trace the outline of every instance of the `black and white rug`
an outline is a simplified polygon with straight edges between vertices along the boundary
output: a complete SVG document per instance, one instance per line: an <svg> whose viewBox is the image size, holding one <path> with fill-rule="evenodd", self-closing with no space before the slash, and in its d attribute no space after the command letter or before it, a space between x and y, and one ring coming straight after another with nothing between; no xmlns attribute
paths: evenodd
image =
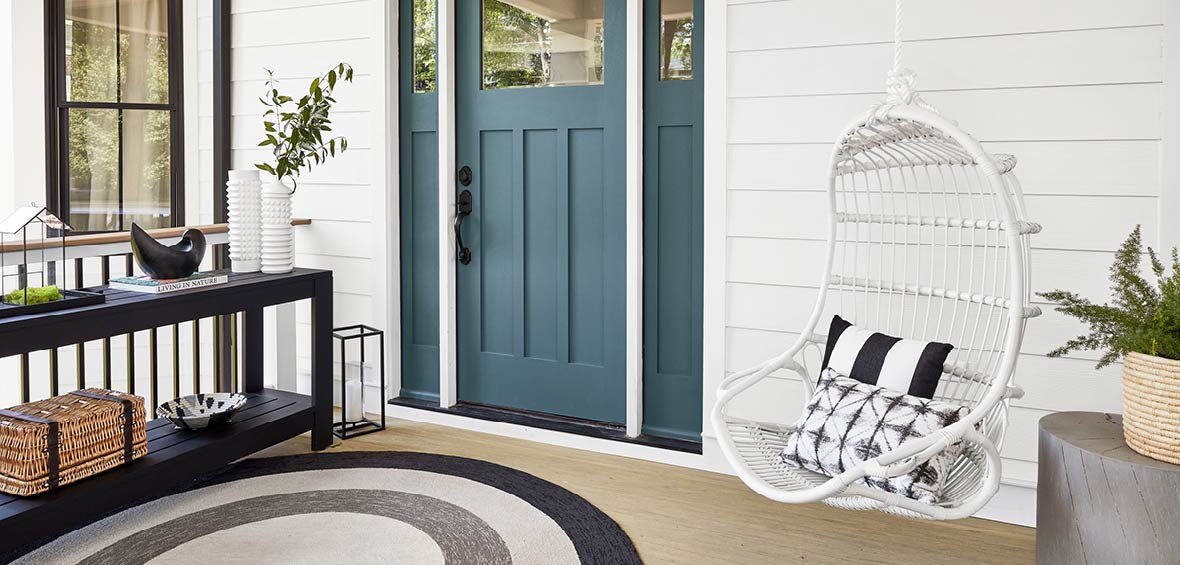
<svg viewBox="0 0 1180 565"><path fill-rule="evenodd" d="M338 563L489 564L640 563L630 538L610 517L578 495L529 474L480 460L428 454L397 452L348 452L245 460L189 490L136 506L65 536L21 558L17 563L154 564L202 563L225 564L296 563L319 564Z"/></svg>

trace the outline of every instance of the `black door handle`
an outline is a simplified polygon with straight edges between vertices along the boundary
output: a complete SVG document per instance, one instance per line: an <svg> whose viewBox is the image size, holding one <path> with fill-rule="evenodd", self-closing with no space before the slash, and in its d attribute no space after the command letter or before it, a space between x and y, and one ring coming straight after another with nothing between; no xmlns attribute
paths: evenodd
<svg viewBox="0 0 1180 565"><path fill-rule="evenodd" d="M457 210L453 226L457 245L458 259L461 264L466 265L470 263L471 259L471 251L463 244L461 227L464 219L472 213L472 193L468 190L463 190L459 195L457 206Z"/></svg>

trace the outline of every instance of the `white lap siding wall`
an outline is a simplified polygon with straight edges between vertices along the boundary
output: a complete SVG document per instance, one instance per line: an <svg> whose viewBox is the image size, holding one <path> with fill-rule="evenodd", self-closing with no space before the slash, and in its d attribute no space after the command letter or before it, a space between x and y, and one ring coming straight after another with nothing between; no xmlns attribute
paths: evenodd
<svg viewBox="0 0 1180 565"><path fill-rule="evenodd" d="M1164 8L1161 0L1136 0L1114 3L1092 0L1000 0L985 3L937 0L906 0L904 64L917 72L923 97L983 142L988 151L1016 154L1031 218L1045 227L1033 240L1033 290L1068 288L1096 298L1105 298L1111 254L1136 224L1142 224L1146 241L1155 246L1175 244L1161 239L1161 156L1164 134ZM882 98L884 78L892 63L893 3L885 0L783 1L730 1L727 14L728 72L727 85L728 141L725 369L732 372L752 365L789 345L808 316L816 295L824 251L827 163L831 145L848 121ZM1041 304L1047 314L1030 322L1016 379L1028 394L1015 402L1003 454L1005 489L985 514L1029 524L1034 518L1038 418L1056 410L1120 411L1120 366L1094 370L1096 354L1084 352L1049 360L1044 354L1084 328ZM793 375L783 374L765 383L738 410L756 417L792 420L799 411L802 389Z"/></svg>

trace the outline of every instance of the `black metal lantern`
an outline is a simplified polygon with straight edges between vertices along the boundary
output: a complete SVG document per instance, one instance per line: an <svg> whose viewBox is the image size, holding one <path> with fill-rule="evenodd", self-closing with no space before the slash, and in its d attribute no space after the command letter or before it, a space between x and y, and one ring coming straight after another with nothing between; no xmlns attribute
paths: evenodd
<svg viewBox="0 0 1180 565"><path fill-rule="evenodd" d="M340 342L340 377L341 421L333 423L333 433L342 440L385 429L386 405L384 394L386 389L384 332L366 325L359 324L333 329L333 337ZM369 420L364 411L366 364L366 338L376 338L379 352L379 378L382 395L380 403L380 421ZM359 341L359 374L357 379L350 382L347 373L348 366L346 354L348 342ZM354 394L350 393L350 385L359 386L359 391Z"/></svg>

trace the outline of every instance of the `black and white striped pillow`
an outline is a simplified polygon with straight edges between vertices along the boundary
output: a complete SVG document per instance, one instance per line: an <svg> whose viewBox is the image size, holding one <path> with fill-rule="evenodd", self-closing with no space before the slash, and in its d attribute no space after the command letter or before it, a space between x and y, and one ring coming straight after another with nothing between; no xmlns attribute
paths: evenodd
<svg viewBox="0 0 1180 565"><path fill-rule="evenodd" d="M829 331L823 365L824 369L830 368L857 381L924 398L932 398L942 374L945 360L954 347L950 344L898 338L856 327L839 316L834 316Z"/></svg>

